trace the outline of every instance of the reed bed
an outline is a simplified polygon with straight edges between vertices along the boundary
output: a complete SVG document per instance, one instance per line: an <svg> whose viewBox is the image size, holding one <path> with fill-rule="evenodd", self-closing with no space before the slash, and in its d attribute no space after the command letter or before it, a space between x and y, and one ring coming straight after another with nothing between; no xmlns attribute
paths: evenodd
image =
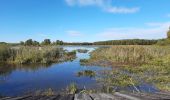
<svg viewBox="0 0 170 100"><path fill-rule="evenodd" d="M128 45L130 46L113 46L109 48L101 48L96 50L91 53L91 60L105 60L109 61L113 63L117 63L130 64L140 64L147 63L152 60L154 59L163 57L169 54L170 54L170 47L153 46L134 46Z"/></svg>
<svg viewBox="0 0 170 100"><path fill-rule="evenodd" d="M124 66L109 71L106 73L101 75L107 75L107 79L106 77L101 77L101 80L105 82L103 83L109 83L109 85L105 84L107 88L108 87L112 87L110 88L116 87L120 87L124 86L131 85L135 86L135 84L131 84L137 82L138 84L147 83L151 84L155 86L159 89L165 91L170 91L170 47L168 46L158 46L154 45L150 46L137 46L139 45L134 46L128 45L130 46L112 46L109 48L101 48L97 49L92 52L91 53L91 58L85 61L84 63L89 65L89 62L92 66L93 64L98 65L103 65L101 64L104 60L104 62L110 63L107 65L115 67L115 63L121 64ZM130 81L129 81L127 77L129 77L129 79L135 81L133 82L129 84ZM118 69L118 74L113 73ZM125 78L121 78L125 76L127 76ZM135 77L137 77L137 80L134 78ZM125 73L120 73L122 72L127 72ZM127 84L123 85L125 84L123 83L129 83ZM130 76L135 76L133 77L132 77ZM95 63L98 62L97 64Z"/></svg>
<svg viewBox="0 0 170 100"><path fill-rule="evenodd" d="M69 60L73 58L75 58L76 54L76 52L67 52L61 48L51 47L50 46L44 47L23 47L13 48L6 45L2 45L4 46L0 46L0 62L16 63L19 64L42 63L46 64L47 63L51 63L60 61Z"/></svg>

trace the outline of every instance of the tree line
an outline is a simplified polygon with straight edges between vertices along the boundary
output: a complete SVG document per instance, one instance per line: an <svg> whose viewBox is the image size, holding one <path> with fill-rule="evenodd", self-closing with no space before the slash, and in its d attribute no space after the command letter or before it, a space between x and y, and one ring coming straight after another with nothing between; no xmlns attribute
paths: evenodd
<svg viewBox="0 0 170 100"><path fill-rule="evenodd" d="M127 39L123 40L116 40L102 41L92 43L95 45L152 45L157 43L159 41L157 40L153 40L139 39Z"/></svg>
<svg viewBox="0 0 170 100"><path fill-rule="evenodd" d="M93 43L83 42L84 43L76 42L64 42L61 40L57 40L53 42L49 39L45 39L41 42L40 42L30 39L26 40L25 42L23 41L20 42L20 45L29 46L35 46L48 45L93 45Z"/></svg>
<svg viewBox="0 0 170 100"><path fill-rule="evenodd" d="M64 42L60 40L56 40L55 42L51 42L51 40L49 39L45 39L41 42L40 42L30 39L26 40L25 42L23 41L20 42L20 45L30 46L34 46L47 45L63 45L64 43Z"/></svg>
<svg viewBox="0 0 170 100"><path fill-rule="evenodd" d="M92 42L94 43L86 42L81 42L83 43L79 42L71 42L73 43L69 42L64 42L61 40L57 40L53 42L49 39L44 39L44 41L40 42L30 39L26 40L25 42L21 41L20 44L21 45L30 46L34 46L49 45L151 45L155 44L160 40L151 40L139 39L135 39L119 40L114 40L106 41Z"/></svg>

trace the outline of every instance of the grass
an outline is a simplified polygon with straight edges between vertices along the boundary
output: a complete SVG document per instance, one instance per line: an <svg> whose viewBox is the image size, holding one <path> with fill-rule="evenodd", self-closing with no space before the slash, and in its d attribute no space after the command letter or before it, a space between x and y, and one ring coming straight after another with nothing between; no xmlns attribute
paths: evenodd
<svg viewBox="0 0 170 100"><path fill-rule="evenodd" d="M82 70L84 71L77 72L77 76L79 77L84 76L89 77L92 78L90 77L95 77L96 73L94 71L90 70Z"/></svg>
<svg viewBox="0 0 170 100"><path fill-rule="evenodd" d="M43 92L42 95L49 96L53 96L55 93L50 87L49 89Z"/></svg>
<svg viewBox="0 0 170 100"><path fill-rule="evenodd" d="M67 52L61 48L51 47L52 46L46 47L23 47L13 48L6 45L1 45L0 48L0 62L14 63L19 64L23 64L40 63L45 64L57 62L62 61L74 59L76 56L76 52L72 51L73 52Z"/></svg>
<svg viewBox="0 0 170 100"><path fill-rule="evenodd" d="M104 74L101 75L103 76L99 78L100 82L102 82L106 85L105 90L108 91L112 91L113 87L117 87L122 86L120 87L128 86L132 85L133 86L139 82L138 79L150 84L151 84L155 85L158 89L166 91L170 91L170 47L168 46L113 46L109 48L100 48L96 50L91 53L91 58L88 60L82 62L85 64L95 64L102 65L103 61L108 63L108 66L122 65L122 67L117 68L120 70L112 70ZM131 75L139 78L137 79L136 79ZM122 73L122 72L126 72L127 73Z"/></svg>
<svg viewBox="0 0 170 100"><path fill-rule="evenodd" d="M133 88L137 90L135 91L139 91L136 87L137 84L139 84L137 80L136 82L135 78L134 80L133 77L118 70L115 69L111 71L104 71L100 74L102 74L102 77L99 77L97 80L101 83L102 83L103 88L103 92L111 93L115 92L117 88L122 88L131 87L135 87Z"/></svg>
<svg viewBox="0 0 170 100"><path fill-rule="evenodd" d="M75 83L71 83L66 89L69 95L70 94L75 94L78 89L77 85Z"/></svg>
<svg viewBox="0 0 170 100"><path fill-rule="evenodd" d="M156 46L113 46L109 48L101 48L96 50L91 53L91 60L90 58L89 62L92 61L100 61L105 60L106 62L106 60L112 63L113 64L120 64L127 65L131 64L135 65L138 64L142 64L147 63L156 58L160 58L165 56L166 55L170 53L170 48L166 47Z"/></svg>
<svg viewBox="0 0 170 100"><path fill-rule="evenodd" d="M86 65L88 63L88 59L80 59L80 64L82 65Z"/></svg>

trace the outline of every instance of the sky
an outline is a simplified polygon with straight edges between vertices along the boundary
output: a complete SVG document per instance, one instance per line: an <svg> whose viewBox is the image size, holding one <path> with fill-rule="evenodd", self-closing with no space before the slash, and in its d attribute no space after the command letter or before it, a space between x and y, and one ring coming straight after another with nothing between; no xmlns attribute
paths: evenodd
<svg viewBox="0 0 170 100"><path fill-rule="evenodd" d="M158 39L165 38L170 25L170 0L0 0L0 41L7 42L17 42L24 41L28 39L34 39L32 40L42 41L45 39L50 39L53 41L58 40L62 40L68 42L90 42L108 40L131 39Z"/></svg>

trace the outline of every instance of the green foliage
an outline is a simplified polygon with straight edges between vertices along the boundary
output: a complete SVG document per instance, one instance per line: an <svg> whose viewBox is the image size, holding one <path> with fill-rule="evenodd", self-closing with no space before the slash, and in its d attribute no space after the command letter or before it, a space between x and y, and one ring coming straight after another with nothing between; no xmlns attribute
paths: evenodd
<svg viewBox="0 0 170 100"><path fill-rule="evenodd" d="M151 40L137 39L128 39L126 40L115 40L105 41L95 42L92 44L97 45L151 45L156 44L158 40Z"/></svg>
<svg viewBox="0 0 170 100"><path fill-rule="evenodd" d="M44 42L43 40L42 45L50 45L51 44L51 40L49 39L44 39Z"/></svg>
<svg viewBox="0 0 170 100"><path fill-rule="evenodd" d="M39 42L35 41L31 39L26 40L25 42L21 41L20 44L20 45L31 46L39 46Z"/></svg>
<svg viewBox="0 0 170 100"><path fill-rule="evenodd" d="M162 39L158 41L157 45L164 46L170 45L170 39Z"/></svg>
<svg viewBox="0 0 170 100"><path fill-rule="evenodd" d="M33 40L31 39L29 39L25 41L25 45L29 45L27 46L33 45Z"/></svg>
<svg viewBox="0 0 170 100"><path fill-rule="evenodd" d="M63 45L65 43L63 41L57 40L55 43L55 45Z"/></svg>

